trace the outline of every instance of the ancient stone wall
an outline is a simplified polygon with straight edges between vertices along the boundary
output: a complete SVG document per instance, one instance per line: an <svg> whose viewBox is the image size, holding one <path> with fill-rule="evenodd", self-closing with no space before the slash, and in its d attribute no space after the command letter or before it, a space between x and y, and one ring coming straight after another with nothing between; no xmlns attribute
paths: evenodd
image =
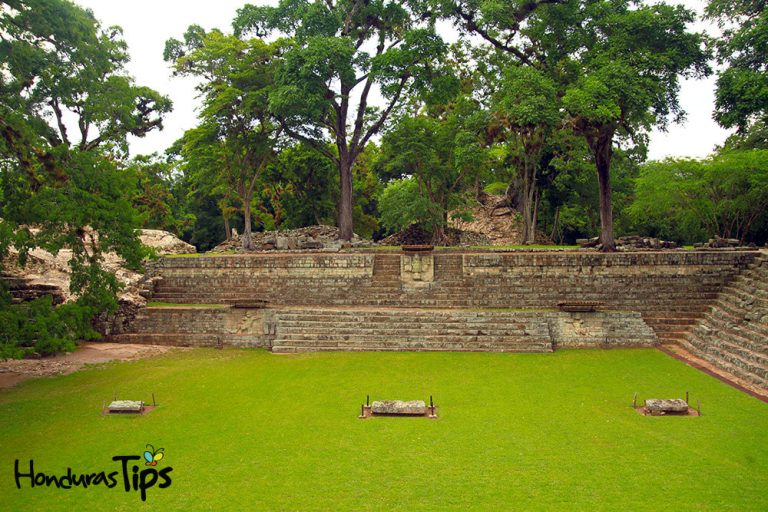
<svg viewBox="0 0 768 512"><path fill-rule="evenodd" d="M639 312L663 340L680 340L703 314L724 286L754 259L756 252L689 252L591 253L539 252L535 253L438 253L420 256L419 261L402 253L348 254L282 254L164 259L156 270L161 279L156 285L154 300L182 303L231 303L240 301L267 300L272 306L289 305L358 307L363 306L431 308L554 308L559 301L591 300L604 302L608 310Z"/></svg>

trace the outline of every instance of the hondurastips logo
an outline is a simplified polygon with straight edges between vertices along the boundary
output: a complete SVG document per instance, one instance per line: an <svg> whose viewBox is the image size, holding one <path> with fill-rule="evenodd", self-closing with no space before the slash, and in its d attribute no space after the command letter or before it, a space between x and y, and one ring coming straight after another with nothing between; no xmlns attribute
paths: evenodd
<svg viewBox="0 0 768 512"><path fill-rule="evenodd" d="M158 470L156 466L163 457L165 451L161 448L156 450L150 445L146 446L152 450L144 452L143 456L129 455L112 456L111 460L119 464L119 469L110 468L106 470L91 472L75 472L71 467L67 468L66 473L57 475L43 472L35 469L34 460L29 460L28 465L23 464L17 459L14 464L14 476L17 489L41 487L52 487L66 490L76 488L86 489L96 486L104 486L108 488L121 488L126 492L139 492L142 501L146 501L147 491L156 485L160 489L168 488L172 482L170 475L174 468L168 466ZM132 462L145 460L144 469Z"/></svg>

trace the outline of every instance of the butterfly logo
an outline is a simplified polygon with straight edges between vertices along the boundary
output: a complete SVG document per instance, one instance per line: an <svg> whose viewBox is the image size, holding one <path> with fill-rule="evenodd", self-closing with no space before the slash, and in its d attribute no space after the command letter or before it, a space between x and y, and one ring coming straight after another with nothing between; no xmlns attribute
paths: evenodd
<svg viewBox="0 0 768 512"><path fill-rule="evenodd" d="M164 448L155 449L153 445L147 443L146 447L148 450L143 452L143 458L146 460L145 465L150 466L156 466L158 461L162 460L164 456Z"/></svg>

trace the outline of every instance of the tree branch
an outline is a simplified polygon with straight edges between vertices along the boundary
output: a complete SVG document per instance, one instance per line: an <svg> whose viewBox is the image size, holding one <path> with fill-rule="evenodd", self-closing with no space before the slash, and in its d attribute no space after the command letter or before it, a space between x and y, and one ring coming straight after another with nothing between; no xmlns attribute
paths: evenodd
<svg viewBox="0 0 768 512"><path fill-rule="evenodd" d="M564 0L530 0L520 6L512 16L517 21L512 26L505 42L494 36L487 30L483 29L478 25L473 13L467 12L459 5L455 7L454 12L465 24L466 29L479 35L488 42L498 49L513 55L522 63L530 65L531 63L529 56L525 53L516 48L510 43L519 29L520 23L526 19L532 12L542 5L563 3Z"/></svg>
<svg viewBox="0 0 768 512"><path fill-rule="evenodd" d="M380 130L386 120L401 96L402 92L407 81L411 77L408 73L402 77L402 78L395 94L386 109L382 113L379 118L368 130L359 145L353 149L358 152L363 148L364 148L370 138Z"/></svg>
<svg viewBox="0 0 768 512"><path fill-rule="evenodd" d="M322 144L318 141L310 138L293 130L286 124L284 119L278 119L282 127L283 131L291 137L307 144L324 156L330 159L338 165L340 160Z"/></svg>
<svg viewBox="0 0 768 512"><path fill-rule="evenodd" d="M351 150L354 154L358 146L363 127L365 113L367 109L367 101L373 81L373 75L369 73L362 92L358 108L358 112L356 117L354 129L351 146ZM377 50L376 57L380 56L384 52L385 44L384 38L382 34Z"/></svg>
<svg viewBox="0 0 768 512"><path fill-rule="evenodd" d="M63 122L63 115L57 98L53 97L49 103L53 110L55 114L58 127L60 133L62 138L62 142L68 146L71 145L67 135L67 131L66 127Z"/></svg>

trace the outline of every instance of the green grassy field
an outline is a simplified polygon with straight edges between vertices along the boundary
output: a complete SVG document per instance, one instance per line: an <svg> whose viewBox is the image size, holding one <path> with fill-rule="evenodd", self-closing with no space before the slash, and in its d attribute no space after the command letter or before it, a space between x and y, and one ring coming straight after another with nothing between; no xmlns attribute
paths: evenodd
<svg viewBox="0 0 768 512"><path fill-rule="evenodd" d="M627 510L768 511L768 406L654 350L562 351L551 354L366 353L278 356L262 351L200 349L134 362L102 365L68 376L30 381L0 393L0 510L387 510ZM27 478L17 490L14 481L14 459L50 475L120 470L114 455L140 455L148 443L166 450L157 468L172 467L172 484L165 489L149 488L144 503L137 492L99 486L69 490L30 486ZM358 421L359 406L367 393L374 398L427 399L434 394L440 418L376 418ZM702 404L702 417L642 417L631 408L632 397L679 397L687 391ZM160 406L145 417L101 416L101 404L114 396L149 400L154 391Z"/></svg>

